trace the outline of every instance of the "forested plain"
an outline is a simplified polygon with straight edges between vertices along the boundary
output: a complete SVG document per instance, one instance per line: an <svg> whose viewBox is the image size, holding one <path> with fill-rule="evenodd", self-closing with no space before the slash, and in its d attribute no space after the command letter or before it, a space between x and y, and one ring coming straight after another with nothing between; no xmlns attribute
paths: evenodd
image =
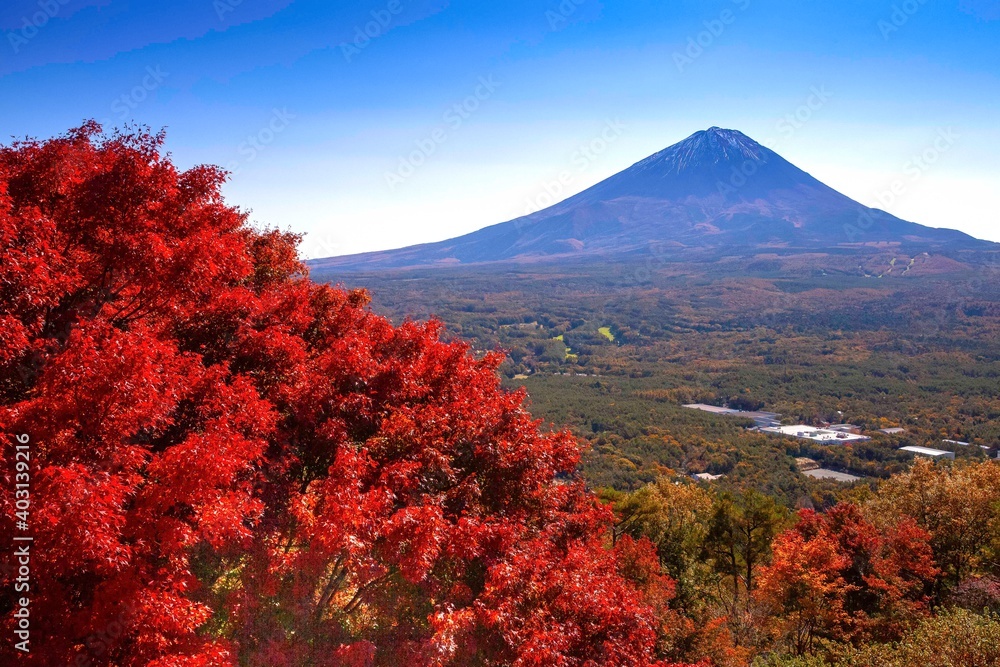
<svg viewBox="0 0 1000 667"><path fill-rule="evenodd" d="M509 384L527 387L535 415L555 424L568 424L592 446L585 459L584 473L592 486L629 490L651 481L668 469L676 472L726 474L729 484L752 483L793 503L818 493L825 497L831 485L811 481L795 472L794 457L810 457L826 466L864 477L881 478L908 468L910 456L896 452L901 445L918 445L949 449L959 458L984 458L1000 444L1000 262L996 255L932 256L896 247L859 247L817 254L748 252L700 262L669 261L675 256L653 255L606 263L473 270L441 269L375 276L350 276L345 283L369 285L376 309L396 319L437 317L447 325L448 335L474 340L478 350L503 349L510 357L502 368ZM694 402L781 413L784 423L855 423L874 437L869 443L830 447L747 432L747 421L694 412L680 406ZM905 434L888 436L878 429L904 427ZM968 442L970 447L942 444L943 439Z"/></svg>

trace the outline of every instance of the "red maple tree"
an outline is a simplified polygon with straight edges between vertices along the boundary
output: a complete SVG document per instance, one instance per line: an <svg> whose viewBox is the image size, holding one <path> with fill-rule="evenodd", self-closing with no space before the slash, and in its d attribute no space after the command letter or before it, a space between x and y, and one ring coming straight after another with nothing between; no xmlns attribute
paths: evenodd
<svg viewBox="0 0 1000 667"><path fill-rule="evenodd" d="M579 446L567 433L544 433L523 407L524 394L499 387L496 353L476 360L465 344L441 342L438 323L393 325L367 310L367 295L311 283L296 255L296 235L252 229L245 213L225 203L219 191L226 174L212 166L179 171L162 151L163 136L140 132L105 136L93 122L53 140L20 142L0 150L0 522L6 535L13 529L13 436L28 433L32 443L31 654L18 654L8 641L0 644L0 663L152 666L213 665L653 665L658 620L647 598L671 593L646 541L608 549L609 512L573 478ZM13 630L12 570L4 569L0 586L0 610L5 637Z"/></svg>
<svg viewBox="0 0 1000 667"><path fill-rule="evenodd" d="M856 505L843 502L824 514L803 510L795 527L779 535L774 542L772 564L764 569L758 594L780 617L778 626L797 654L811 651L818 639L891 641L897 639L915 621L929 613L930 586L939 572L934 563L929 534L907 518L882 530L866 519Z"/></svg>

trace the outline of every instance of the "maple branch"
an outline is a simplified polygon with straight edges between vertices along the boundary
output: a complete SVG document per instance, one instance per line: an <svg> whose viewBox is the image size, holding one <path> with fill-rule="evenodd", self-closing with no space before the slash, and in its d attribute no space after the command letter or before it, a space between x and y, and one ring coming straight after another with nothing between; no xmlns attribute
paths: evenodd
<svg viewBox="0 0 1000 667"><path fill-rule="evenodd" d="M362 600L362 595L366 592L389 578L392 574L388 572L358 587L354 595L344 608L344 612L348 614L353 613L360 604Z"/></svg>
<svg viewBox="0 0 1000 667"><path fill-rule="evenodd" d="M344 563L346 557L342 554L336 560L333 567L328 581L317 605L315 614L317 622L321 619L323 612L338 589L346 577L348 570Z"/></svg>

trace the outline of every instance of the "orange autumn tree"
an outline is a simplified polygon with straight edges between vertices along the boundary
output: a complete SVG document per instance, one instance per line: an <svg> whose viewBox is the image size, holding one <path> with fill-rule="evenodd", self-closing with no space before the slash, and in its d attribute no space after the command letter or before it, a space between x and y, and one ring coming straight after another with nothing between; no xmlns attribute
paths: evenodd
<svg viewBox="0 0 1000 667"><path fill-rule="evenodd" d="M758 595L775 613L775 625L781 639L797 654L812 653L823 640L848 641L895 641L915 621L928 614L929 591L938 572L934 563L929 535L908 518L881 529L865 519L858 507L852 504L841 504L824 514L802 510L797 525L775 538L772 563L762 571Z"/></svg>
<svg viewBox="0 0 1000 667"><path fill-rule="evenodd" d="M502 391L496 373L498 354L475 360L465 344L441 342L437 323L395 326L366 310L367 295L312 284L297 257L295 235L254 230L219 194L225 173L211 166L179 171L162 151L162 136L141 132L106 137L93 122L57 139L19 142L0 150L0 527L12 533L14 435L29 434L32 444L31 654L16 656L10 641L0 644L2 664L163 666L202 665L654 665L658 621L649 599L671 593L647 541L629 542L609 551L606 536L613 517L574 478L578 445L567 433L544 434L523 407L524 393ZM9 638L13 625L12 570L3 569L0 594L3 631Z"/></svg>

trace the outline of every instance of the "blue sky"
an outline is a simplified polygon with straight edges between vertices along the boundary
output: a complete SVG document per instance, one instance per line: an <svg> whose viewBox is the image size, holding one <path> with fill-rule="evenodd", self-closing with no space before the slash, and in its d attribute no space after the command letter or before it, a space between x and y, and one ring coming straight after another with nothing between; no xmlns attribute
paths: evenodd
<svg viewBox="0 0 1000 667"><path fill-rule="evenodd" d="M672 2L591 0L508 1L388 0L334 2L314 0L10 0L0 7L0 135L50 137L93 117L111 126L137 122L168 131L167 146L181 167L213 162L234 170L226 195L261 224L308 233L302 251L312 257L388 248L446 238L524 214L576 192L697 131L715 125L742 130L847 195L910 220L1000 240L1000 0L841 0L721 0Z"/></svg>

